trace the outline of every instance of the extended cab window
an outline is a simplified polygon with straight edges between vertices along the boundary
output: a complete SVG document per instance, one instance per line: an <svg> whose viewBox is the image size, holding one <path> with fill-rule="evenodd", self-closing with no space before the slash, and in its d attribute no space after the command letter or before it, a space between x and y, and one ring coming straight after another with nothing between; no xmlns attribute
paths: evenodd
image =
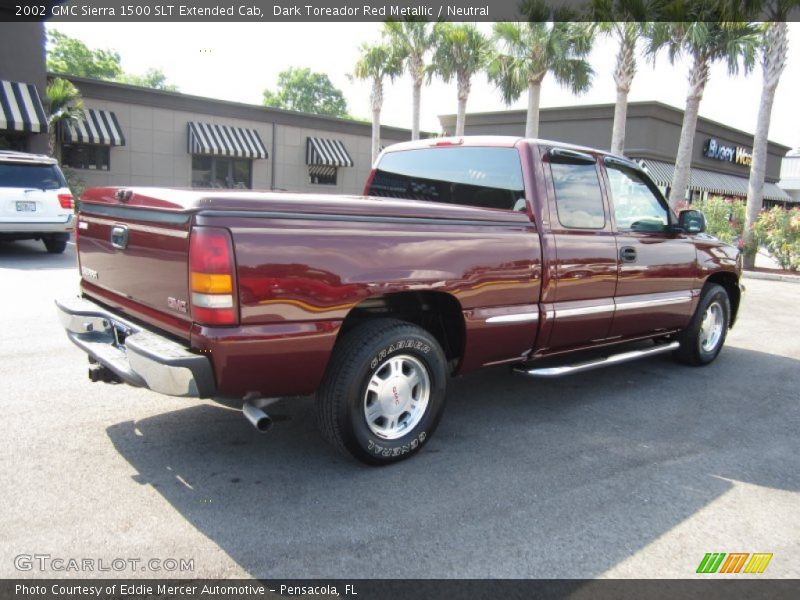
<svg viewBox="0 0 800 600"><path fill-rule="evenodd" d="M551 162L550 166L552 175L559 222L566 228L587 229L603 229L605 225L605 214L603 200L595 164L583 164Z"/></svg>
<svg viewBox="0 0 800 600"><path fill-rule="evenodd" d="M519 154L515 148L481 147L439 147L386 153L378 165L368 193L374 196L402 198L507 210L525 210L524 189Z"/></svg>
<svg viewBox="0 0 800 600"><path fill-rule="evenodd" d="M663 231L669 223L667 208L652 187L636 170L615 165L607 164L606 167L611 190L612 201L617 229L631 231Z"/></svg>

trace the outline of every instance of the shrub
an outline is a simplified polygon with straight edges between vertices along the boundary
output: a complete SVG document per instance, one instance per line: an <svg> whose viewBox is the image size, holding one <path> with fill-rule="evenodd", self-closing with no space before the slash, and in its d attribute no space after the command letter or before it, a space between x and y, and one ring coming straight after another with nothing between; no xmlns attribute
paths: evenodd
<svg viewBox="0 0 800 600"><path fill-rule="evenodd" d="M800 207L787 210L777 206L761 213L755 225L754 230L759 245L765 245L771 254L783 269L796 270L800 267Z"/></svg>
<svg viewBox="0 0 800 600"><path fill-rule="evenodd" d="M709 196L706 201L697 201L692 204L692 208L700 210L705 214L708 233L727 243L731 243L742 237L745 218L745 205L743 201L737 200L729 200L720 196Z"/></svg>

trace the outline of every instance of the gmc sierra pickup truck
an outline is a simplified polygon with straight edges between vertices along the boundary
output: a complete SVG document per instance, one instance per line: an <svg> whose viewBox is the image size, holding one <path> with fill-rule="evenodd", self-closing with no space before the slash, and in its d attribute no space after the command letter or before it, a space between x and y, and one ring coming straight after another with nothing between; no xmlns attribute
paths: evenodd
<svg viewBox="0 0 800 600"><path fill-rule="evenodd" d="M369 464L388 464L414 455L429 441L443 413L448 377L488 366L506 364L522 375L552 377L666 352L691 365L705 365L716 359L739 308L741 263L736 249L704 234L704 215L691 209L673 215L659 190L635 162L600 151L553 142L503 137L466 137L396 144L383 152L370 175L362 197L236 191L104 188L89 189L81 198L77 229L81 296L56 302L69 338L88 354L92 381L123 382L164 394L238 402L249 421L263 431L272 424L264 408L277 397L315 394L320 431L335 447Z"/></svg>

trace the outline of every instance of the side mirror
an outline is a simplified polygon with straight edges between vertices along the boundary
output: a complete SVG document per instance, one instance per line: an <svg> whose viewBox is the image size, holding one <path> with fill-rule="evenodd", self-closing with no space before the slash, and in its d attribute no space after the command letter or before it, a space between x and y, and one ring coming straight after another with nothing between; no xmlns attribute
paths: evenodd
<svg viewBox="0 0 800 600"><path fill-rule="evenodd" d="M678 224L686 233L692 234L703 233L706 229L706 220L704 215L701 211L693 209L680 210Z"/></svg>

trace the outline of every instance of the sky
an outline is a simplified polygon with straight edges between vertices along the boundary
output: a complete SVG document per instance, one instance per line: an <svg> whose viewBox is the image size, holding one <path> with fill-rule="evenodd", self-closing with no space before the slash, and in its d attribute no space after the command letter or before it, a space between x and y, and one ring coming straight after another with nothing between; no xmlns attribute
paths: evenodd
<svg viewBox="0 0 800 600"><path fill-rule="evenodd" d="M90 47L118 50L125 72L142 73L151 68L160 68L182 93L260 105L264 88L275 89L278 73L289 67L307 67L326 74L344 94L351 114L368 120L370 114L369 83L347 78L357 59L360 44L379 41L382 24L378 23L48 23L46 27L83 40ZM751 75L730 76L725 65L714 65L700 109L700 115L749 133L754 132L761 91L761 69L759 64ZM797 108L800 100L800 23L789 23L790 51L773 107L769 139L793 148L800 148L800 121ZM591 91L576 97L548 76L542 85L541 107L572 106L615 102L616 93L612 75L615 61L615 44L611 39L599 37L589 59L595 73ZM681 58L672 66L664 53L653 63L639 57L639 69L628 100L633 101L659 101L682 109L685 103L689 63ZM440 132L439 115L456 113L456 84L434 79L422 92L421 128L430 132ZM385 85L382 124L408 128L411 124L411 80L406 75ZM527 107L526 96L507 108L495 87L481 75L474 80L466 112L484 112ZM477 25L489 34L492 24L482 23Z"/></svg>

